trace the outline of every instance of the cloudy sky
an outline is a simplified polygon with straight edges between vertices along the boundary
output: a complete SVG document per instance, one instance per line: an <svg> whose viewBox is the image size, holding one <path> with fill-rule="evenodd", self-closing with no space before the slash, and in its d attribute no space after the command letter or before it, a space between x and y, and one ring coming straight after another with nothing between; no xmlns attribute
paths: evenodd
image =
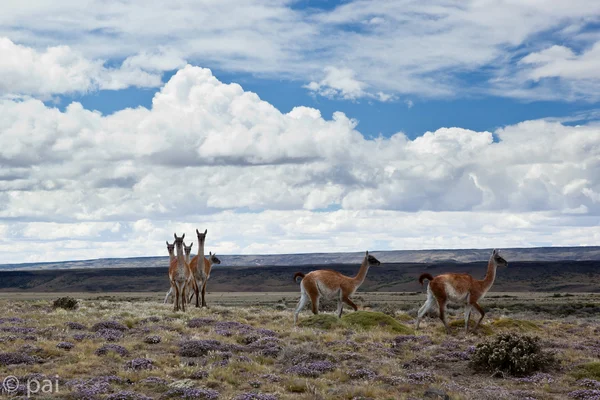
<svg viewBox="0 0 600 400"><path fill-rule="evenodd" d="M195 240L195 228L208 230L206 249L223 254L241 254L416 249L599 245L600 237L600 1L505 0L477 0L219 0L158 2L110 0L3 0L0 23L0 263L166 255L166 242L177 232Z"/></svg>

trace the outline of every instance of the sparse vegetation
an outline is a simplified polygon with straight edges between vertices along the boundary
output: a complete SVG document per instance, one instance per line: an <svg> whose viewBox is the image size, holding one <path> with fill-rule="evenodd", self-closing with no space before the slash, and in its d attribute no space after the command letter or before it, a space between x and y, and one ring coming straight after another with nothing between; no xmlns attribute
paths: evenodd
<svg viewBox="0 0 600 400"><path fill-rule="evenodd" d="M581 364L575 367L571 374L573 376L578 379L583 379L588 378L586 379L600 380L600 361L595 361L597 362L592 362Z"/></svg>
<svg viewBox="0 0 600 400"><path fill-rule="evenodd" d="M447 336L436 315L428 316L417 335L399 320L413 320L423 295L392 293L378 296L360 295L378 312L388 299L401 301L406 313L395 302L385 309L387 313L345 310L341 320L332 311L314 317L307 309L300 317L300 326L293 326L293 308L278 310L272 307L282 296L259 301L228 307L212 302L211 309L193 309L173 314L171 306L130 294L125 302L116 296L79 300L78 310L49 312L52 297L39 301L0 301L4 313L0 320L0 376L14 375L20 378L34 373L60 377L61 393L40 399L81 399L89 396L99 400L118 399L164 399L187 398L250 399L398 399L431 398L431 387L453 399L514 399L518 398L557 399L578 398L599 389L600 321L592 317L564 319L537 313L533 322L528 313L506 311L506 304L521 303L533 307L536 303L512 297L495 299L503 311L489 310L487 320L475 334L465 335L461 308L448 311L457 327ZM553 352L561 367L546 369L542 359L534 357L544 368L514 379L508 372L494 374L496 369L485 369L483 374L473 374L468 365L478 358L478 345L496 342L484 335L495 332L515 336L534 333L541 339L535 343L543 355ZM547 302L600 303L600 296L581 296L554 298L544 294L536 304L546 306Z"/></svg>

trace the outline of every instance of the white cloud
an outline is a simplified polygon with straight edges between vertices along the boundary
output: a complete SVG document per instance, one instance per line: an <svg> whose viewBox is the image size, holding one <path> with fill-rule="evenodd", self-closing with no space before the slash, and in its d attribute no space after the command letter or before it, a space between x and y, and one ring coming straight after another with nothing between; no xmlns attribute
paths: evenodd
<svg viewBox="0 0 600 400"><path fill-rule="evenodd" d="M496 130L497 143L490 132L479 132L455 127L441 128L412 140L400 132L389 138L366 139L357 129L357 122L338 112L329 119L313 108L297 107L285 114L237 84L223 84L209 70L188 65L177 72L154 97L152 108L125 109L105 117L72 102L63 113L34 99L0 101L0 224L7 226L0 250L9 257L4 262L19 261L26 249L29 260L108 256L164 254L163 243L175 232L193 235L194 228L210 228L210 248L220 252L277 252L432 247L528 246L544 243L563 245L598 243L597 219L600 214L600 125L567 126L555 121L528 121ZM22 244L24 238L37 247L34 251Z"/></svg>
<svg viewBox="0 0 600 400"><path fill-rule="evenodd" d="M101 5L67 0L36 2L35 6L22 1L6 0L0 18L0 34L41 54L50 46L64 45L87 60L127 60L124 68L135 67L136 74L118 78L118 82L143 85L155 81L141 72L166 70L181 66L183 60L235 72L245 72L282 79L299 80L316 92L351 99L367 97L412 95L426 97L450 97L486 93L529 99L588 99L593 93L588 82L582 83L582 75L589 76L597 92L599 78L595 74L597 33L587 25L600 15L600 3L592 0L576 0L557 5L553 0L514 2L453 1L437 0L424 5L418 0L395 1L357 0L342 2L333 9L290 7L290 3L270 0L250 0L241 5L237 1L185 2L174 8L165 3L146 7L143 3L108 0ZM531 54L530 60L551 56L545 52L549 42L563 48L591 48L578 55L563 51L560 58L539 64L513 64L525 54ZM531 80L555 76L563 85L545 83L542 87L530 87ZM464 76L473 71L482 72L484 80L465 83ZM120 86L109 79L111 89ZM82 86L89 87L83 78Z"/></svg>
<svg viewBox="0 0 600 400"><path fill-rule="evenodd" d="M556 45L539 52L532 53L520 60L520 63L532 65L533 69L528 74L530 79L537 81L544 78L555 77L561 77L571 79L583 80L592 79L600 79L600 42L596 42L593 47L579 55L577 55L570 49L564 46L560 46Z"/></svg>
<svg viewBox="0 0 600 400"><path fill-rule="evenodd" d="M92 61L67 46L50 47L40 52L28 47L13 43L10 39L0 37L0 96L13 95L26 95L46 97L55 94L92 91L105 89L114 90L125 88L130 86L147 87L155 87L161 85L161 76L149 73L131 63L120 68L107 68L102 61Z"/></svg>

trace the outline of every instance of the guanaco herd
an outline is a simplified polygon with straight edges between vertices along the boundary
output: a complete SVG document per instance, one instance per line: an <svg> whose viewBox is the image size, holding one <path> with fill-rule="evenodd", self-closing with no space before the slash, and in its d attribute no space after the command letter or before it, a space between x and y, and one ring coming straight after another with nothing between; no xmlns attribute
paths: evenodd
<svg viewBox="0 0 600 400"><path fill-rule="evenodd" d="M469 322L472 308L481 314L473 330L478 328L485 315L485 311L478 303L491 288L495 280L497 267L507 267L508 263L494 248L489 260L486 274L483 280L474 279L471 275L463 273L446 273L434 277L428 273L421 274L418 280L421 285L427 280L427 299L418 311L416 321L415 330L419 329L421 318L437 304L440 318L446 328L446 332L450 334L450 328L446 318L446 306L450 303L464 305L465 333L469 332ZM207 230L202 233L196 229L199 253L190 260L193 243L186 247L184 240L185 234L180 237L174 234L175 240L173 244L166 242L170 258L169 271L170 288L163 301L166 305L170 296L174 295L174 311L185 310L185 303L191 304L192 300L196 295L196 307L206 307L205 294L207 282L213 265L221 263L214 253L209 252L209 259L205 258L205 243ZM300 299L294 313L294 325L297 324L299 314L310 298L313 314L318 314L320 297L328 300L337 299L337 317L341 317L344 303L352 307L355 312L359 308L350 298L363 283L370 267L378 267L381 263L367 251L356 276L350 277L333 270L316 270L309 273L296 272L293 277L294 283L300 277Z"/></svg>

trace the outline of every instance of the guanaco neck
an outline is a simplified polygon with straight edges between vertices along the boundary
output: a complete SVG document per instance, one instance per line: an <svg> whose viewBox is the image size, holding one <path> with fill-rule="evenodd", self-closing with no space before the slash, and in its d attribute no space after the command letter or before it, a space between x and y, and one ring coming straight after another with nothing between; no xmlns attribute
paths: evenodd
<svg viewBox="0 0 600 400"><path fill-rule="evenodd" d="M185 258L184 254L183 245L181 244L177 244L176 246L177 258L178 268L180 269L184 269L185 267Z"/></svg>
<svg viewBox="0 0 600 400"><path fill-rule="evenodd" d="M482 285L485 292L486 292L490 289L494 282L496 275L496 270L497 266L495 262L492 257L491 257L488 263L487 271L485 276L482 282Z"/></svg>
<svg viewBox="0 0 600 400"><path fill-rule="evenodd" d="M364 281L366 277L369 268L369 264L367 258L368 257L365 257L358 272L358 273L353 279L354 282L356 287L360 286Z"/></svg>
<svg viewBox="0 0 600 400"><path fill-rule="evenodd" d="M169 251L169 255L170 261L171 262L176 258L174 253L173 251Z"/></svg>
<svg viewBox="0 0 600 400"><path fill-rule="evenodd" d="M204 251L205 245L205 238L201 240L199 237L198 261L197 268L200 273L205 273L205 255Z"/></svg>

